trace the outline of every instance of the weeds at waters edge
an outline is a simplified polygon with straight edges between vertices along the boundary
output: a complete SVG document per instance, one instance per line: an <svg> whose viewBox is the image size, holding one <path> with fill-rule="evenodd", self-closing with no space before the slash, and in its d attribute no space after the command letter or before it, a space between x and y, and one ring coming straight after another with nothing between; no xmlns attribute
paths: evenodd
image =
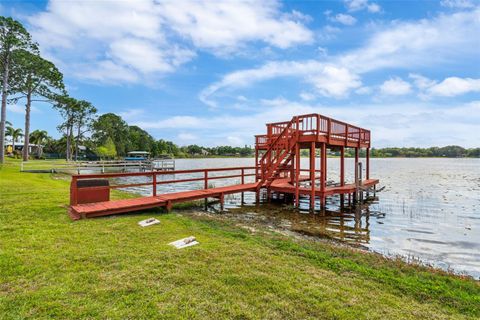
<svg viewBox="0 0 480 320"><path fill-rule="evenodd" d="M9 162L0 173L0 279L0 316L9 318L259 318L375 319L428 318L474 319L480 317L480 286L477 282L388 259L380 256L330 244L293 240L284 236L263 234L253 235L234 226L231 222L189 217L173 213L160 215L161 225L140 229L136 222L160 211L70 222L63 206L68 202L68 181L53 180L49 174L22 174L15 163ZM194 234L201 245L179 251L169 247L166 243Z"/></svg>

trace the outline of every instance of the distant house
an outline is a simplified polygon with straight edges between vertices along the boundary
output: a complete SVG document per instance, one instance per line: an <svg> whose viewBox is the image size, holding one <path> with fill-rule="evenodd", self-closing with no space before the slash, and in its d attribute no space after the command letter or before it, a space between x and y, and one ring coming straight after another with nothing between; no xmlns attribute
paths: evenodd
<svg viewBox="0 0 480 320"><path fill-rule="evenodd" d="M13 154L14 152L15 151L19 153L23 152L24 142L22 141L16 142L13 144L11 140L5 140L5 146L6 154ZM29 146L29 154L34 154L38 153L38 149L43 147L43 145L39 145L30 143ZM13 145L15 145L15 150L13 149Z"/></svg>

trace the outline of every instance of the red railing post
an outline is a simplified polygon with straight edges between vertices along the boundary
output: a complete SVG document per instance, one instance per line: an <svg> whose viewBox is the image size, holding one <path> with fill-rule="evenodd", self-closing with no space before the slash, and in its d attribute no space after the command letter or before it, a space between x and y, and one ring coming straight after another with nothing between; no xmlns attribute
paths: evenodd
<svg viewBox="0 0 480 320"><path fill-rule="evenodd" d="M331 133L331 120L329 117L327 120L327 139L328 143L330 143Z"/></svg>
<svg viewBox="0 0 480 320"><path fill-rule="evenodd" d="M153 172L152 175L152 190L153 196L156 196L157 194L157 177L156 172Z"/></svg>
<svg viewBox="0 0 480 320"><path fill-rule="evenodd" d="M340 150L340 185L343 186L345 185L345 161L344 146L342 146Z"/></svg>
<svg viewBox="0 0 480 320"><path fill-rule="evenodd" d="M208 170L204 170L204 189L208 189Z"/></svg>
<svg viewBox="0 0 480 320"><path fill-rule="evenodd" d="M325 206L325 192L326 188L327 172L327 160L326 147L326 143L322 143L321 146L321 181L320 185L321 195L321 207L324 208Z"/></svg>
<svg viewBox="0 0 480 320"><path fill-rule="evenodd" d="M299 144L297 143L295 147L295 168L296 166L295 175L295 203L296 207L299 207L299 190L300 170L300 165L301 167L300 160L300 153Z"/></svg>
<svg viewBox="0 0 480 320"><path fill-rule="evenodd" d="M370 174L370 148L366 148L366 178L368 181Z"/></svg>
<svg viewBox="0 0 480 320"><path fill-rule="evenodd" d="M347 146L348 142L349 126L348 124L345 124L345 146Z"/></svg>
<svg viewBox="0 0 480 320"><path fill-rule="evenodd" d="M310 151L310 177L311 183L310 204L310 210L313 212L315 208L315 178L316 180L315 173L315 160L316 148L316 144L315 142L311 142Z"/></svg>
<svg viewBox="0 0 480 320"><path fill-rule="evenodd" d="M244 168L242 168L241 171L241 184L244 185ZM244 192L241 192L241 203L243 206L244 202Z"/></svg>

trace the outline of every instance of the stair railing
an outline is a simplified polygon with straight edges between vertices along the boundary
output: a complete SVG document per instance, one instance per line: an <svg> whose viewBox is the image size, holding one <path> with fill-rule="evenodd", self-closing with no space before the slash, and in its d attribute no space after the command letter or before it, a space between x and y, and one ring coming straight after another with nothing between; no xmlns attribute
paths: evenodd
<svg viewBox="0 0 480 320"><path fill-rule="evenodd" d="M293 147L294 147L299 135L299 121L298 117L294 117L275 139L262 157L260 161L261 173L261 181L259 185L260 186L273 176L285 157L290 153ZM293 128L294 123L296 127ZM269 166L267 169L267 162Z"/></svg>

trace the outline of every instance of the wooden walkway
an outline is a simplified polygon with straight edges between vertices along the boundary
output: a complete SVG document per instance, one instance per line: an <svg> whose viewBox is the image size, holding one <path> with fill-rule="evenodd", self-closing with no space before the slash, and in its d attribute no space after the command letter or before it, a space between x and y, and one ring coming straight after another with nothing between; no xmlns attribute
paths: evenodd
<svg viewBox="0 0 480 320"><path fill-rule="evenodd" d="M81 204L71 205L69 212L70 217L75 220L82 218L86 218L138 211L159 207L164 207L169 210L173 204L189 201L211 198L216 198L223 200L224 195L257 190L258 183L249 183L247 184L235 185L231 186L206 189L163 194L164 195L129 199L115 200Z"/></svg>
<svg viewBox="0 0 480 320"><path fill-rule="evenodd" d="M224 195L246 192L256 192L265 186L259 182L245 183L245 177L255 176L247 171L255 169L251 167L242 168L225 168L190 170L167 172L119 173L96 175L76 175L72 177L71 192L71 204L69 208L69 215L73 220L139 211L154 208L163 207L170 211L173 204L210 198L218 198L223 205ZM111 189L117 189L152 185L152 196L128 199L110 200L109 194ZM157 195L156 186L160 184L170 184L182 182L192 182L194 181L203 181L204 189L169 193ZM288 178L280 178L273 181L269 188L272 191L295 194L295 186L291 184ZM325 195L354 193L356 188L355 184L347 184L343 186L330 186L325 188ZM239 178L242 183L219 187L208 188L209 180L226 179L233 178ZM152 180L144 183L130 182L118 183L118 178L143 177ZM203 177L194 178L172 179L172 176L199 174ZM379 182L375 179L369 179L362 182L363 187L371 187ZM311 189L308 185L300 188L300 195L311 195ZM106 181L110 179L117 184L92 184L92 181ZM316 187L315 196L322 196L320 189ZM300 181L308 181L308 176L301 175ZM106 191L106 198L100 202L101 194ZM228 175L217 175L222 171L226 171ZM159 176L166 176L167 180L159 180ZM81 187L81 181L91 184ZM239 175L231 173L235 171L240 171ZM218 174L212 176L213 172Z"/></svg>
<svg viewBox="0 0 480 320"><path fill-rule="evenodd" d="M233 168L221 168L186 170L141 172L80 175L72 176L70 191L71 197L69 211L70 217L75 220L82 218L95 217L143 210L158 207L164 207L169 211L174 203L178 203L210 198L218 198L223 205L224 195L251 191L258 191L259 182L246 183L245 178L255 176L255 167L235 167ZM110 189L137 188L151 188L151 196L137 198L117 200L110 200ZM161 194L157 194L158 185L186 183L201 182L203 189ZM210 186L210 182L222 179L237 179L240 183L227 186L215 187Z"/></svg>

